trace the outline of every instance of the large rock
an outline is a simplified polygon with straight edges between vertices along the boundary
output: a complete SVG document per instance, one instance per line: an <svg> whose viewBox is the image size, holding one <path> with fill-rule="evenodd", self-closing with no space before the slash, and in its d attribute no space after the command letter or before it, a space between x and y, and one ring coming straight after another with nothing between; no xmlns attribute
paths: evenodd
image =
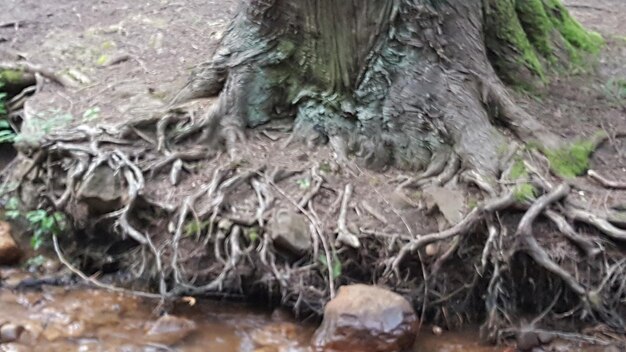
<svg viewBox="0 0 626 352"><path fill-rule="evenodd" d="M312 245L308 222L305 216L286 209L281 209L276 212L271 221L270 226L271 237L275 246L286 251L296 255L300 255L305 253L311 249Z"/></svg>
<svg viewBox="0 0 626 352"><path fill-rule="evenodd" d="M0 221L0 265L11 265L16 264L19 260L22 254L20 249L15 241L12 236L10 224L4 221Z"/></svg>
<svg viewBox="0 0 626 352"><path fill-rule="evenodd" d="M383 352L402 351L410 348L414 342L418 326L418 319L410 303L401 296L383 288L358 284L341 287L336 297L326 305L322 324L315 333L313 342L318 348L335 351L352 351Z"/></svg>
<svg viewBox="0 0 626 352"><path fill-rule="evenodd" d="M102 214L114 211L122 207L125 195L125 191L122 185L121 175L105 165L101 165L95 169L80 187L78 191L78 198L87 205L91 214Z"/></svg>

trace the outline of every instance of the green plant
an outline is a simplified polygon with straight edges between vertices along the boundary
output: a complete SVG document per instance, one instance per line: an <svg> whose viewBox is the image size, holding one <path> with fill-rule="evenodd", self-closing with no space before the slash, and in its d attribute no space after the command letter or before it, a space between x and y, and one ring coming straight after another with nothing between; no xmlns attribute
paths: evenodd
<svg viewBox="0 0 626 352"><path fill-rule="evenodd" d="M604 91L606 96L611 100L618 104L626 103L626 79L621 79L611 78L604 86Z"/></svg>
<svg viewBox="0 0 626 352"><path fill-rule="evenodd" d="M15 139L16 135L11 126L8 120L6 119L7 109L5 101L6 97L6 92L0 92L0 143L13 143ZM2 87L2 83L0 81L0 88Z"/></svg>
<svg viewBox="0 0 626 352"><path fill-rule="evenodd" d="M26 267L32 269L36 269L42 267L46 261L46 258L42 255L37 255L37 256L29 258L25 264Z"/></svg>
<svg viewBox="0 0 626 352"><path fill-rule="evenodd" d="M305 179L300 179L295 182L298 184L299 188L305 190L310 188L311 186L311 180L307 178L303 178Z"/></svg>
<svg viewBox="0 0 626 352"><path fill-rule="evenodd" d="M342 273L342 264L338 257L336 253L333 254L332 265L332 280L336 279L340 277ZM319 256L319 260L326 270L328 270L329 266L326 255L322 254Z"/></svg>
<svg viewBox="0 0 626 352"><path fill-rule="evenodd" d="M192 221L187 223L184 228L184 233L185 237L189 237L193 235L200 236L203 231L207 229L210 223L210 221L202 221L194 220Z"/></svg>
<svg viewBox="0 0 626 352"><path fill-rule="evenodd" d="M82 116L84 121L90 121L98 119L100 115L101 110L100 107L96 106L91 108L90 108L85 111Z"/></svg>
<svg viewBox="0 0 626 352"><path fill-rule="evenodd" d="M33 234L31 240L31 245L35 250L39 249L47 238L53 235L61 235L66 228L66 219L64 214L59 212L49 212L45 210L35 210L26 213L26 217L33 231Z"/></svg>
<svg viewBox="0 0 626 352"><path fill-rule="evenodd" d="M32 118L28 119L22 129L23 132L16 136L15 141L16 142L36 143L38 141L44 136L56 129L67 126L73 119L73 117L70 113L59 110L53 109L36 113Z"/></svg>
<svg viewBox="0 0 626 352"><path fill-rule="evenodd" d="M52 212L42 209L34 210L23 213L19 208L20 204L18 198L12 197L7 202L5 206L6 211L5 214L8 218L13 219L24 217L28 223L31 231L32 231L31 245L34 250L38 250L45 243L46 239L54 235L61 235L67 228L67 220L64 214L59 212Z"/></svg>
<svg viewBox="0 0 626 352"><path fill-rule="evenodd" d="M260 239L259 230L257 227L253 227L246 230L245 233L249 240L253 243L259 240Z"/></svg>

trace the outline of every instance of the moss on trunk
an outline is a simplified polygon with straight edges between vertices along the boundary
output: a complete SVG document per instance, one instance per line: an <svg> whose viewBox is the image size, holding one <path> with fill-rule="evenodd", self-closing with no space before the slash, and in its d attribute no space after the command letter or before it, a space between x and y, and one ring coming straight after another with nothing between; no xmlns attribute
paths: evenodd
<svg viewBox="0 0 626 352"><path fill-rule="evenodd" d="M499 73L509 84L529 88L548 79L550 70L582 65L584 56L596 54L603 44L603 40L599 34L584 29L569 13L560 0L488 0L485 4L486 26L486 41L492 62Z"/></svg>

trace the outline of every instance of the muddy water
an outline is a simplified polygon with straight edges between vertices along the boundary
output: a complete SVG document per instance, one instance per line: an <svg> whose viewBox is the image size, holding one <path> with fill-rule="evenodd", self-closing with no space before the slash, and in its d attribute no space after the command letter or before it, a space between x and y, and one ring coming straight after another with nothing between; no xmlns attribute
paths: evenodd
<svg viewBox="0 0 626 352"><path fill-rule="evenodd" d="M155 302L113 293L90 289L67 289L49 287L40 292L13 292L0 288L0 324L9 323L25 326L26 330L17 343L0 344L0 351L154 351L265 352L310 352L309 342L315 327L311 324L297 323L286 314L279 314L257 309L248 305L211 301L199 301L193 306L180 304L174 307L174 315L194 321L197 328L187 337L184 330L168 329L152 335L148 333L154 325L157 318L154 312L156 306ZM475 342L475 334L445 334L438 338L430 333L423 333L414 351L427 352L446 352L467 351L474 352L503 351L503 348L484 347Z"/></svg>

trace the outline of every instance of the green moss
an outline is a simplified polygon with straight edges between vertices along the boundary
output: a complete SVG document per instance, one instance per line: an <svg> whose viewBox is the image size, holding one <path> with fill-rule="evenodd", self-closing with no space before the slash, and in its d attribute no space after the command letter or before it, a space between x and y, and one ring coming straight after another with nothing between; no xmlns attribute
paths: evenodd
<svg viewBox="0 0 626 352"><path fill-rule="evenodd" d="M596 32L586 30L582 25L571 16L560 0L544 0L545 7L549 14L549 18L554 26L569 43L576 48L591 53L597 53L604 44L603 38Z"/></svg>
<svg viewBox="0 0 626 352"><path fill-rule="evenodd" d="M526 178L528 175L528 171L522 159L516 161L510 171L509 176L512 181L514 181L522 178Z"/></svg>
<svg viewBox="0 0 626 352"><path fill-rule="evenodd" d="M544 69L534 48L524 30L516 11L516 0L491 0L488 4L488 13L487 18L488 24L487 35L495 35L499 40L507 43L508 47L512 48L519 53L518 60L543 79L544 77ZM493 48L499 45L487 45ZM508 58L498 58L505 61Z"/></svg>
<svg viewBox="0 0 626 352"><path fill-rule="evenodd" d="M543 150L549 161L552 171L557 175L566 178L573 178L583 174L589 169L589 160L596 147L592 141L580 141L582 142L577 142L567 147L556 150Z"/></svg>
<svg viewBox="0 0 626 352"><path fill-rule="evenodd" d="M20 82L23 78L24 73L22 71L12 70L4 70L0 71L0 82L5 83L11 84L12 83L16 83Z"/></svg>
<svg viewBox="0 0 626 352"><path fill-rule="evenodd" d="M536 50L552 63L556 62L556 58L554 54L554 49L552 43L552 34L554 27L545 10L542 0L516 0L516 7L518 16L529 40Z"/></svg>
<svg viewBox="0 0 626 352"><path fill-rule="evenodd" d="M524 184L517 185L515 189L515 197L517 201L522 202L536 198L536 190L534 186L528 183L522 183Z"/></svg>

